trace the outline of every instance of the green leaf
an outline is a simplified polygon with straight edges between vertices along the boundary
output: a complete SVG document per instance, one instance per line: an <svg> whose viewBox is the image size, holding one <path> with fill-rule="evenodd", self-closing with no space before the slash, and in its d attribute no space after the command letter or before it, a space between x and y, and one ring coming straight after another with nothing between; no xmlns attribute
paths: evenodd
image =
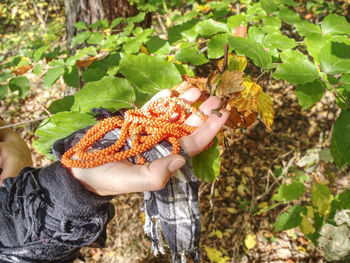
<svg viewBox="0 0 350 263"><path fill-rule="evenodd" d="M185 23L171 27L168 31L168 40L171 45L178 42L179 41L187 40L191 42L195 41L198 34L197 29L196 31L196 26L199 20L195 19L194 19Z"/></svg>
<svg viewBox="0 0 350 263"><path fill-rule="evenodd" d="M320 33L312 33L305 38L305 44L310 55L314 58L315 62L315 63L319 64L319 59L318 59L320 52L321 49L327 44L329 40L329 36L325 36Z"/></svg>
<svg viewBox="0 0 350 263"><path fill-rule="evenodd" d="M339 147L335 138L334 133L333 133L331 141L331 154L333 158L336 165L340 168L346 163L346 161L344 157L340 151L339 152Z"/></svg>
<svg viewBox="0 0 350 263"><path fill-rule="evenodd" d="M248 37L249 39L258 43L262 43L265 36L265 33L259 29L255 26L251 26L250 28L249 26L248 33Z"/></svg>
<svg viewBox="0 0 350 263"><path fill-rule="evenodd" d="M75 94L74 98L75 100L71 110L75 111L88 112L93 108L97 108L102 107L111 111L114 112L122 108L131 108L131 101L135 101L135 93L133 88L129 82L125 79L118 78L113 76L107 76L98 81L89 82L80 90Z"/></svg>
<svg viewBox="0 0 350 263"><path fill-rule="evenodd" d="M34 52L33 57L33 61L36 62L40 59L41 59L41 58L46 51L52 46L50 45L46 45L44 46L43 46L39 48Z"/></svg>
<svg viewBox="0 0 350 263"><path fill-rule="evenodd" d="M212 19L207 19L202 21L197 24L196 28L199 34L200 35L206 38L208 38L214 35L215 34L222 32L228 32L228 29L226 24L218 22Z"/></svg>
<svg viewBox="0 0 350 263"><path fill-rule="evenodd" d="M205 57L203 53L200 52L197 45L193 45L192 43L183 43L180 48L176 53L174 59L184 63L190 63L193 65L201 65L207 63L209 60Z"/></svg>
<svg viewBox="0 0 350 263"><path fill-rule="evenodd" d="M43 68L41 64L36 64L34 68L33 67L33 72L34 74L39 76L40 75L42 74L43 70Z"/></svg>
<svg viewBox="0 0 350 263"><path fill-rule="evenodd" d="M13 78L9 81L8 85L11 91L13 92L18 91L21 98L25 98L30 88L30 83L27 77L23 76L19 76L14 78Z"/></svg>
<svg viewBox="0 0 350 263"><path fill-rule="evenodd" d="M120 53L110 53L105 59L101 60L94 61L90 66L89 69L99 69L103 70L107 72L107 74L112 76L116 74L118 72L119 68L119 63L121 58Z"/></svg>
<svg viewBox="0 0 350 263"><path fill-rule="evenodd" d="M280 215L275 224L275 231L281 231L290 229L296 227L301 223L302 219L301 213L305 214L308 210L304 207L299 206L301 205L294 205L285 212L281 214Z"/></svg>
<svg viewBox="0 0 350 263"><path fill-rule="evenodd" d="M103 30L107 28L108 28L108 23L107 19L102 19L104 20L98 20L92 24L89 25L89 28L93 30L95 30L100 27Z"/></svg>
<svg viewBox="0 0 350 263"><path fill-rule="evenodd" d="M267 16L263 18L263 25L267 26L271 26L276 29L280 29L281 25L281 21L278 17L274 16Z"/></svg>
<svg viewBox="0 0 350 263"><path fill-rule="evenodd" d="M333 136L332 139L334 139L334 143L336 144L338 151L340 154L349 165L350 163L350 138L349 134L350 130L350 111L348 110L342 110L341 113L337 119L334 124ZM333 156L335 160L336 160L336 156Z"/></svg>
<svg viewBox="0 0 350 263"><path fill-rule="evenodd" d="M171 50L171 49L170 45L168 41L160 38L157 36L153 36L146 44L148 51L151 53L163 55L169 54Z"/></svg>
<svg viewBox="0 0 350 263"><path fill-rule="evenodd" d="M304 184L303 184L299 182L293 182L290 184L284 184L280 185L278 189L278 193L273 196L272 199L272 200L277 201L286 201L288 202L296 199L300 197L304 192L305 191Z"/></svg>
<svg viewBox="0 0 350 263"><path fill-rule="evenodd" d="M64 82L69 86L77 88L79 87L79 73L77 68L75 64L74 66L68 66L65 70L63 76Z"/></svg>
<svg viewBox="0 0 350 263"><path fill-rule="evenodd" d="M113 28L117 26L122 22L123 18L119 17L115 18L112 22L111 21L110 28Z"/></svg>
<svg viewBox="0 0 350 263"><path fill-rule="evenodd" d="M43 78L43 84L44 88L48 88L52 86L57 80L64 72L65 70L64 66L57 66L59 67L54 67L49 69Z"/></svg>
<svg viewBox="0 0 350 263"><path fill-rule="evenodd" d="M343 83L341 86L344 87L347 92L350 92L350 74L345 74L347 75L343 75L340 79L340 82Z"/></svg>
<svg viewBox="0 0 350 263"><path fill-rule="evenodd" d="M350 46L343 43L333 42L328 41L325 45L321 50L319 55L319 59L321 66L322 70L327 74L350 73Z"/></svg>
<svg viewBox="0 0 350 263"><path fill-rule="evenodd" d="M298 14L293 11L287 7L282 7L281 9L280 7L279 14L280 18L287 23L292 24L296 23L301 21L301 19Z"/></svg>
<svg viewBox="0 0 350 263"><path fill-rule="evenodd" d="M195 75L194 73L187 64L180 64L176 63L174 64L177 69L182 77L184 74L188 74L190 76L194 77Z"/></svg>
<svg viewBox="0 0 350 263"><path fill-rule="evenodd" d="M98 68L94 69L90 69L90 68L87 70L82 72L82 78L85 83L85 84L92 81L97 81L101 79L105 76L107 75L105 71L101 69Z"/></svg>
<svg viewBox="0 0 350 263"><path fill-rule="evenodd" d="M295 47L297 44L295 40L293 39L276 32L277 33L267 34L264 39L264 43L267 47L272 48L276 48L280 50L290 49Z"/></svg>
<svg viewBox="0 0 350 263"><path fill-rule="evenodd" d="M303 84L299 84L296 88L296 95L298 99L299 104L302 106L302 110L306 110L312 106L322 98L324 93L324 88L323 83L319 80L312 81L314 82Z"/></svg>
<svg viewBox="0 0 350 263"><path fill-rule="evenodd" d="M131 38L130 41L126 42L123 46L123 52L128 55L130 54L134 54L139 52L140 47L142 43L141 42L136 40L135 38Z"/></svg>
<svg viewBox="0 0 350 263"><path fill-rule="evenodd" d="M85 31L86 32L82 32L78 34L74 37L73 38L71 42L70 46L73 47L77 44L81 44L82 43L86 40L88 39L91 34L91 32Z"/></svg>
<svg viewBox="0 0 350 263"><path fill-rule="evenodd" d="M251 59L255 65L265 69L269 68L272 62L272 59L268 52L265 51L263 46L260 44L252 40L244 38L238 37L230 37L229 40L229 44L232 48L240 53L245 55Z"/></svg>
<svg viewBox="0 0 350 263"><path fill-rule="evenodd" d="M0 76L0 83L3 82L4 82L11 77L12 77L12 74L9 72L5 71L1 73Z"/></svg>
<svg viewBox="0 0 350 263"><path fill-rule="evenodd" d="M330 14L324 18L321 25L322 32L325 34L350 34L350 23L348 23L345 17L334 14Z"/></svg>
<svg viewBox="0 0 350 263"><path fill-rule="evenodd" d="M139 23L143 21L144 21L144 19L146 14L145 12L141 12L137 15L132 17L128 17L126 20L126 22Z"/></svg>
<svg viewBox="0 0 350 263"><path fill-rule="evenodd" d="M101 45L103 40L104 40L104 35L100 33L94 32L92 32L87 40L87 42L88 44Z"/></svg>
<svg viewBox="0 0 350 263"><path fill-rule="evenodd" d="M79 22L77 22L73 25L79 30L84 30L88 29L85 23L81 21Z"/></svg>
<svg viewBox="0 0 350 263"><path fill-rule="evenodd" d="M280 57L283 63L284 62L288 60L288 59L297 58L304 60L305 60L309 59L302 53L296 50L290 49L285 49L287 50L282 50L284 51L280 53Z"/></svg>
<svg viewBox="0 0 350 263"><path fill-rule="evenodd" d="M303 36L307 36L314 33L318 34L321 32L320 27L316 25L311 23L307 20L302 20L304 21L298 22L295 25L296 29L299 34L299 35Z"/></svg>
<svg viewBox="0 0 350 263"><path fill-rule="evenodd" d="M87 114L78 112L59 112L46 120L42 123L36 131L36 134L39 138L32 143L38 152L45 155L49 158L53 159L53 155L49 153L55 141L59 139L63 138L69 135L79 129L81 129L93 124L96 122L93 117Z"/></svg>
<svg viewBox="0 0 350 263"><path fill-rule="evenodd" d="M137 55L130 55L124 56L120 62L120 71L129 81L137 86L141 91L146 92L150 92L155 93L163 89L171 89L175 85L183 81L182 80L181 76L175 66L171 62L165 61L158 57L153 57L143 54Z"/></svg>
<svg viewBox="0 0 350 263"><path fill-rule="evenodd" d="M227 21L227 26L228 24L229 28L233 30L237 28L238 26L243 24L246 23L245 20L245 15L242 13L232 16L230 16Z"/></svg>
<svg viewBox="0 0 350 263"><path fill-rule="evenodd" d="M0 83L0 99L2 99L7 92L8 90L8 84L2 85Z"/></svg>
<svg viewBox="0 0 350 263"><path fill-rule="evenodd" d="M283 79L293 84L304 84L308 82L311 82L316 79L319 78L319 74L315 65L308 60L302 59L298 57L294 58L291 58L282 63L277 67L275 72L273 74L274 79Z"/></svg>
<svg viewBox="0 0 350 263"><path fill-rule="evenodd" d="M220 149L218 145L218 141L217 138L215 138L212 146L207 150L197 155L192 158L192 163L195 175L200 179L206 182L214 182L216 178L220 172L221 161L220 156Z"/></svg>
<svg viewBox="0 0 350 263"><path fill-rule="evenodd" d="M208 44L208 58L211 59L216 59L221 57L224 56L225 48L225 46L228 42L228 34L224 33L226 34L218 34L211 38Z"/></svg>
<svg viewBox="0 0 350 263"><path fill-rule="evenodd" d="M317 183L313 185L312 190L312 203L315 208L317 208L317 212L322 216L328 216L330 212L331 206L331 202L333 198L331 192L327 186L322 184L317 184Z"/></svg>
<svg viewBox="0 0 350 263"><path fill-rule="evenodd" d="M69 95L60 99L53 101L48 108L48 110L51 114L55 114L59 112L67 111L71 111L70 110L74 103L74 97L73 95Z"/></svg>
<svg viewBox="0 0 350 263"><path fill-rule="evenodd" d="M278 10L278 6L276 2L277 1L271 0L262 0L260 1L262 8L267 12L265 13L270 14Z"/></svg>

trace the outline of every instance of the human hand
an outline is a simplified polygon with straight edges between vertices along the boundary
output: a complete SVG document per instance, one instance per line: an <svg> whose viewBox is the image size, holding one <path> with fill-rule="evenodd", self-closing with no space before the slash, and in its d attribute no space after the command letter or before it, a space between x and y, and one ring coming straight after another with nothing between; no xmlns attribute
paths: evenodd
<svg viewBox="0 0 350 263"><path fill-rule="evenodd" d="M16 177L23 168L29 166L33 166L32 160L31 153L27 145L24 141L18 134L13 131L9 129L3 129L0 133L0 168L2 169L2 173L0 175L0 185L2 185L2 181L6 178L11 177Z"/></svg>
<svg viewBox="0 0 350 263"><path fill-rule="evenodd" d="M160 190L165 186L172 174L182 167L185 163L185 159L180 155L171 155L154 161L149 165L135 165L126 160L106 164L92 168L85 169L77 168L71 168L72 174L86 189L99 195L114 195L133 192L139 192ZM210 97L202 103L198 110L209 117L204 123L200 116L193 114L186 120L185 124L188 125L198 127L192 134L182 137L179 141L182 148L188 155L192 157L204 150L207 146L214 138L226 121L229 114L225 109L220 109L221 117L212 113L212 109L217 109L221 104L220 98L214 97ZM193 88L180 95L187 103L192 104L199 99L201 93L198 89ZM151 101L155 100L161 97L171 96L171 90L163 90L154 96Z"/></svg>

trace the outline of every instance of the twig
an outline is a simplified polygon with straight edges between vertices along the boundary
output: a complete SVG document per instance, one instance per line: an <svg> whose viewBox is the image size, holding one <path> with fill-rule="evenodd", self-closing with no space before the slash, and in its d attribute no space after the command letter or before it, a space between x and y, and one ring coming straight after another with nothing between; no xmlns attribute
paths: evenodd
<svg viewBox="0 0 350 263"><path fill-rule="evenodd" d="M332 84L321 76L320 75L321 80L326 84L331 87L337 96L343 100L343 101L348 107L350 110L350 102L345 99L339 92L336 88L336 86L338 86L342 84L343 83L337 84L339 85L334 85Z"/></svg>
<svg viewBox="0 0 350 263"><path fill-rule="evenodd" d="M215 186L215 181L214 181L211 186L210 199L210 207L213 208L213 203L212 199L214 194Z"/></svg>
<svg viewBox="0 0 350 263"><path fill-rule="evenodd" d="M39 11L37 6L34 0L30 1L32 2L35 13L37 17L42 25L43 28L46 28L46 24L41 14L40 15L40 11Z"/></svg>
<svg viewBox="0 0 350 263"><path fill-rule="evenodd" d="M29 120L16 123L3 126L0 127L0 131L2 129L13 127L19 126L24 124L31 123L43 120L49 117L41 117L33 120Z"/></svg>
<svg viewBox="0 0 350 263"><path fill-rule="evenodd" d="M50 118L52 115L39 101L35 98L36 103L38 104L41 109L47 113Z"/></svg>
<svg viewBox="0 0 350 263"><path fill-rule="evenodd" d="M167 31L163 23L159 14L157 14L157 19L161 27L164 34L167 34Z"/></svg>

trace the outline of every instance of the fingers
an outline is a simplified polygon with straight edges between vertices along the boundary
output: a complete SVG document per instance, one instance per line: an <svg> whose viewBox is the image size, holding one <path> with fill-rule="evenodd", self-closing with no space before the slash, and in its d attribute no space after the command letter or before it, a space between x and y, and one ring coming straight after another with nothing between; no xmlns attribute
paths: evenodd
<svg viewBox="0 0 350 263"><path fill-rule="evenodd" d="M214 110L218 109L221 105L221 100L217 97L213 96L211 97L210 97L206 100L200 105L199 110L201 112L205 115L208 116L212 114L212 110ZM185 124L191 126L197 127L203 123L203 121L202 117L197 114L193 114L186 120Z"/></svg>
<svg viewBox="0 0 350 263"><path fill-rule="evenodd" d="M221 114L221 117L215 114L211 114L208 118L203 124L203 121L194 132L188 136L183 137L179 139L180 144L187 154L192 157L204 150L207 145L211 142L222 127L225 123L230 113L225 109L223 109L218 112Z"/></svg>
<svg viewBox="0 0 350 263"><path fill-rule="evenodd" d="M182 167L186 163L183 157L179 155L170 155L168 156L157 160L148 165L135 165L127 161L120 161L106 164L93 168L86 169L74 168L71 169L73 176L88 190L102 196L109 195L115 195L134 192L154 191L162 189L166 184L173 173Z"/></svg>

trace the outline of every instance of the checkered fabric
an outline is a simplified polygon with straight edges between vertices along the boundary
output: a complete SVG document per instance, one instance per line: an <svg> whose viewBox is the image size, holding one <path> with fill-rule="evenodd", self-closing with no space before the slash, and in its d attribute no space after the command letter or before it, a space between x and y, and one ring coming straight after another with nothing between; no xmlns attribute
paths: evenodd
<svg viewBox="0 0 350 263"><path fill-rule="evenodd" d="M173 263L186 263L186 251L194 262L199 262L200 219L198 203L198 192L199 182L194 174L191 166L190 159L183 150L179 153L186 158L186 163L168 182L162 190L144 193L144 210L146 217L144 228L145 233L149 236L152 242L152 248L156 256L159 252L165 254L165 248L167 245L172 253ZM76 144L82 137L88 129L88 128L77 131L68 137L56 142L53 148L54 155L59 159L63 153ZM163 157L169 155L171 151L171 144L166 141L164 141L142 154L147 161L150 162ZM105 148L113 144L119 138L120 132L118 128L108 133L91 147L99 149ZM130 146L130 142L120 150L125 150ZM136 163L135 158L129 158L131 162Z"/></svg>

